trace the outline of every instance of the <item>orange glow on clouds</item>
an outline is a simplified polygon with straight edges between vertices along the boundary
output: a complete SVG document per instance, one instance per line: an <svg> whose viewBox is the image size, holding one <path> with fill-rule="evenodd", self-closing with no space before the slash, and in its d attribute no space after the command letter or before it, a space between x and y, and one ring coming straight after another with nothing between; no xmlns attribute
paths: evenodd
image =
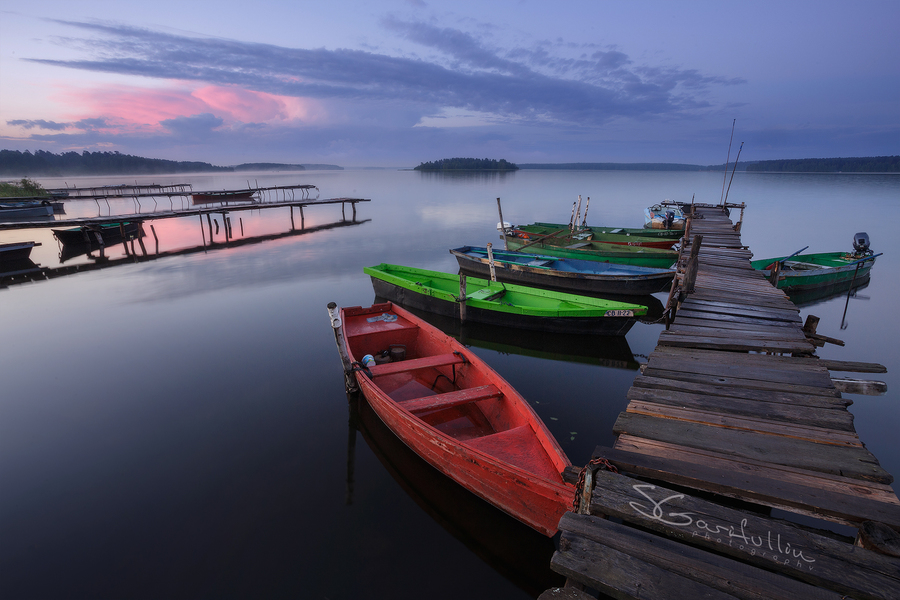
<svg viewBox="0 0 900 600"><path fill-rule="evenodd" d="M157 89L113 86L101 88L61 91L55 99L70 107L68 118L75 121L85 118L106 117L111 129L121 131L156 131L164 129L159 123L168 119L210 113L225 120L226 125L236 123L263 123L293 121L304 123L324 122L328 116L324 108L317 100L275 95L232 87L208 86L197 89L177 88Z"/></svg>

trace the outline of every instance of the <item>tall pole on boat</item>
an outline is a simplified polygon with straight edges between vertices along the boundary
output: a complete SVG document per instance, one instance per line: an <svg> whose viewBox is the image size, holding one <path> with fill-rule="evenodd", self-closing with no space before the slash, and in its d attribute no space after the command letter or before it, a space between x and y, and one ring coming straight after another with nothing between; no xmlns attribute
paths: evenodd
<svg viewBox="0 0 900 600"><path fill-rule="evenodd" d="M731 183L732 183L734 175L739 158L742 148L744 142L742 142L736 157L736 161L732 172L731 179L728 184L728 188L725 194L722 205L724 206L727 202L728 193L730 192Z"/></svg>
<svg viewBox="0 0 900 600"><path fill-rule="evenodd" d="M588 210L589 209L590 197L587 197L587 201L585 207L585 209L581 226L582 228L586 228L586 222Z"/></svg>
<svg viewBox="0 0 900 600"><path fill-rule="evenodd" d="M499 196L497 199L497 203L500 221L500 227L504 242L504 249L509 251L507 238L506 225L503 219L502 213L501 202Z"/></svg>
<svg viewBox="0 0 900 600"><path fill-rule="evenodd" d="M725 192L725 187L727 176L727 169L728 163L730 159L730 152L733 140L733 135L736 119L734 119L733 124L726 162L724 171L723 180L723 184L722 193L720 201L720 204L724 204Z"/></svg>
<svg viewBox="0 0 900 600"><path fill-rule="evenodd" d="M486 250L487 248L488 259L490 271L490 275L491 281L497 282L495 270L495 265L493 256L492 245L491 243L487 243Z"/></svg>
<svg viewBox="0 0 900 600"><path fill-rule="evenodd" d="M578 194L578 206L574 220L573 231L578 227L578 222L580 218L581 210L582 196Z"/></svg>

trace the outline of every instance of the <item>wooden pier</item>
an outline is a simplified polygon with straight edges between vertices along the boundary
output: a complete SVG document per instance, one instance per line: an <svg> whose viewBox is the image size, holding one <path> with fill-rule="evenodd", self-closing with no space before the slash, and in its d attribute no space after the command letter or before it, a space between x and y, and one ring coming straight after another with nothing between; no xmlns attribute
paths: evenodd
<svg viewBox="0 0 900 600"><path fill-rule="evenodd" d="M342 216L346 221L346 205L350 205L352 211L351 220L356 220L356 205L361 202L369 202L371 199L341 197L341 198L269 201L265 202L248 202L224 201L187 208L172 208L168 210L155 210L151 212L143 212L139 210L133 213L64 219L57 220L53 219L29 221L22 220L5 222L0 222L0 230L51 227L56 228L86 225L98 225L106 223L120 223L124 221L141 221L200 216L202 221L203 215L222 214L224 219L228 213L289 207L292 226L294 222L294 208L299 209L302 229L304 217L304 208L312 206L341 204Z"/></svg>
<svg viewBox="0 0 900 600"><path fill-rule="evenodd" d="M629 403L613 427L618 439L612 448L597 447L591 464L582 471L583 489L577 506L560 520L561 539L550 567L569 578L566 588L547 590L540 598L587 598L592 590L617 598L665 599L686 598L835 598L900 599L900 501L890 486L892 478L858 439L848 407L829 370L878 372L879 366L817 359L815 347L830 339L815 333L813 323L803 326L796 306L749 264L750 253L724 207L694 205L670 302L672 318L627 396Z"/></svg>

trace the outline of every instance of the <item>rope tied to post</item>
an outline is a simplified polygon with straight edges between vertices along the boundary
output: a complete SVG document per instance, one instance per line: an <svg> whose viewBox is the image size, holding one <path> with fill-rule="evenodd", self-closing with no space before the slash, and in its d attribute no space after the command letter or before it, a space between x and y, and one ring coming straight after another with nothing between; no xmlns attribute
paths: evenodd
<svg viewBox="0 0 900 600"><path fill-rule="evenodd" d="M607 470L614 473L619 473L618 469L605 458L599 457L593 459L581 469L575 488L575 493L572 506L572 512L578 513L581 505L581 499L584 489L586 473L590 469L601 466Z"/></svg>

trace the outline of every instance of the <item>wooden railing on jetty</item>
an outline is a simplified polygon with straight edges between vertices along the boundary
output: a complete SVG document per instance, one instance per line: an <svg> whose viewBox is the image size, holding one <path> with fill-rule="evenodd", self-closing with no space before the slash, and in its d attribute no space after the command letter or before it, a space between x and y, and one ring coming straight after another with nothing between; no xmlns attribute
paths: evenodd
<svg viewBox="0 0 900 600"><path fill-rule="evenodd" d="M617 438L613 448L597 447L591 464L583 470L583 501L560 521L561 539L551 567L568 578L568 587L546 591L540 598L586 598L585 588L619 598L663 599L686 598L857 598L900 598L900 501L889 485L893 479L858 439L848 405L834 384L828 369L880 371L884 367L818 359L813 353L823 337L802 326L798 309L749 264L750 253L724 207L694 205L680 263L678 281L670 297L671 320L628 395L629 404L613 427ZM823 531L821 521L836 524Z"/></svg>
<svg viewBox="0 0 900 600"><path fill-rule="evenodd" d="M280 194L283 200L288 200L287 195L291 194L291 199L295 199L293 192L299 190L303 199L308 199L310 190L314 189L318 191L317 186L310 184L302 184L279 186L250 186L248 181L248 188L237 190L193 190L192 184L170 184L166 185L154 184L128 184L104 186L55 188L46 190L56 200L75 200L142 197L162 196L166 197L211 194L224 194L240 192L247 192L259 195L265 194L278 196Z"/></svg>

